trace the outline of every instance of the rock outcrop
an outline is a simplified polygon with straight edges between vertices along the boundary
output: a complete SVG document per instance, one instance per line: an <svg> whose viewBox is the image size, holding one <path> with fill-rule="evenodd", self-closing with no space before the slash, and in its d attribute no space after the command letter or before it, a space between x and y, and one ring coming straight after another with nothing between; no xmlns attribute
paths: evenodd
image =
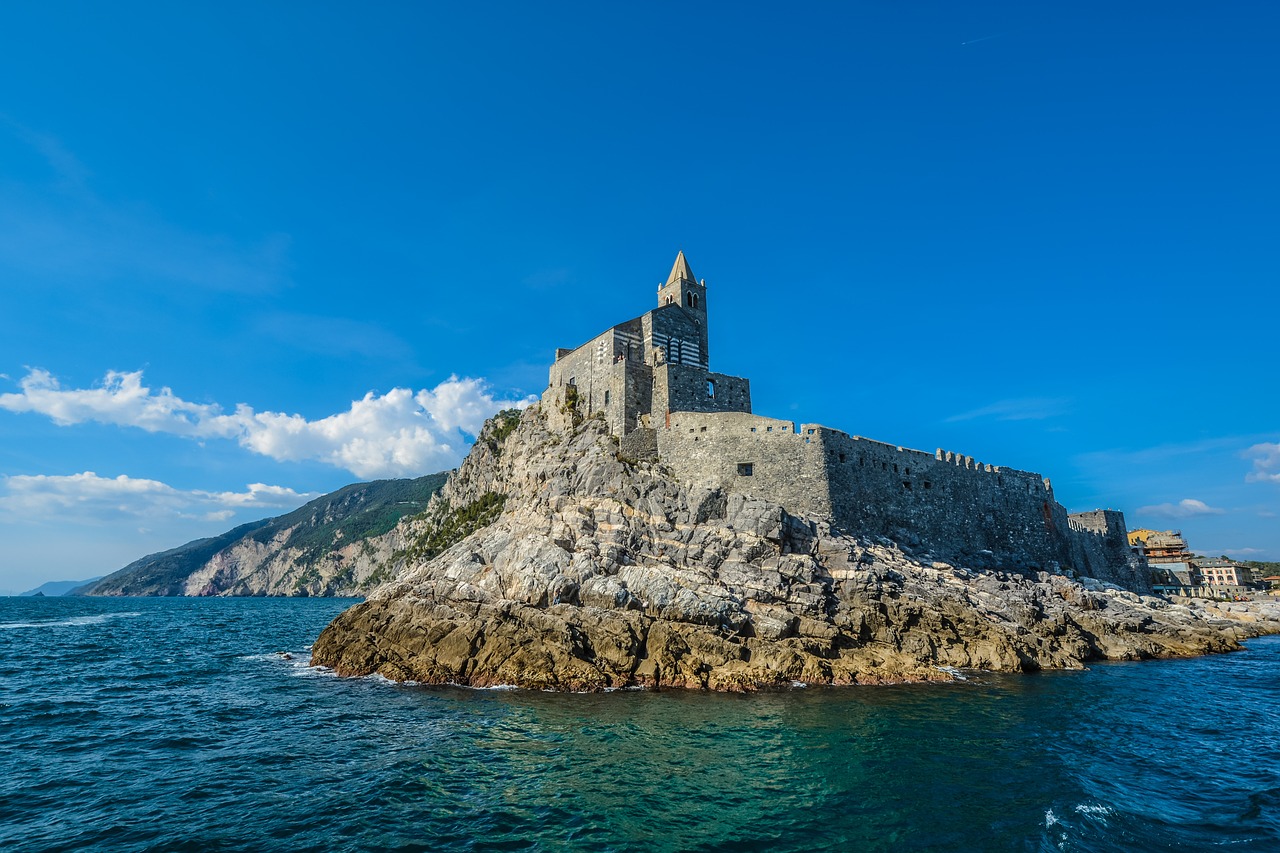
<svg viewBox="0 0 1280 853"><path fill-rule="evenodd" d="M960 668L1012 671L1081 667L1090 660L1131 660L1230 651L1249 635L1280 631L1280 605L1254 606L1238 612L1193 602L1177 603L1094 581L1044 573L974 571L885 539L874 541L831 528L828 520L795 516L777 504L674 479L662 463L626 459L601 418L581 419L573 408L542 406L488 423L470 455L423 515L397 529L405 545L398 577L334 620L316 641L312 661L346 675L379 673L393 680L485 686L504 684L555 690L593 690L634 686L749 690L797 684L858 684L948 679Z"/></svg>

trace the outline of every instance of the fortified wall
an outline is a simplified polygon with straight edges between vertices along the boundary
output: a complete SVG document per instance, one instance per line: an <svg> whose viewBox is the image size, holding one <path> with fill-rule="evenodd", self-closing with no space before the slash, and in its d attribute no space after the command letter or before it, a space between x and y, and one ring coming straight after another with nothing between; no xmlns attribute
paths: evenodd
<svg viewBox="0 0 1280 853"><path fill-rule="evenodd" d="M1071 515L1055 500L1050 480L1034 473L977 462L972 457L940 449L929 453L875 441L816 424L797 423L752 414L748 380L709 371L705 281L697 282L681 252L666 284L659 287L659 308L610 329L577 349L558 349L544 400L555 405L573 404L584 416L602 415L620 440L623 456L658 459L682 480L700 482L778 502L794 513L829 517L837 527L862 535L881 536L977 567L1001 567L1018 571L1065 569L1147 591L1150 579L1131 558L1122 514L1109 509Z"/></svg>

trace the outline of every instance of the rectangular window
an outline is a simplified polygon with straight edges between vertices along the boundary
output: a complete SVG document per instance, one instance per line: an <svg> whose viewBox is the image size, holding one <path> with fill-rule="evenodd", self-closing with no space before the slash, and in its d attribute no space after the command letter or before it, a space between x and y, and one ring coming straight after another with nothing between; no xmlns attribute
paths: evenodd
<svg viewBox="0 0 1280 853"><path fill-rule="evenodd" d="M737 468L737 472L739 476L753 476L753 463L738 463Z"/></svg>

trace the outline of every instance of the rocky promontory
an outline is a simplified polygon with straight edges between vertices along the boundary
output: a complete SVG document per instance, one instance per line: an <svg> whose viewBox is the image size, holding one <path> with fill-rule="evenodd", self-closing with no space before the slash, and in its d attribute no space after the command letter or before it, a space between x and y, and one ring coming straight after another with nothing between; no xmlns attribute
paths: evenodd
<svg viewBox="0 0 1280 853"><path fill-rule="evenodd" d="M803 684L859 684L948 679L956 669L1015 671L1081 667L1093 660L1132 660L1231 651L1243 638L1280 631L1280 605L1267 602L1228 608L1204 602L1174 602L1085 578L1041 571L977 570L936 558L920 548L833 529L827 520L793 515L777 504L674 478L661 463L627 459L601 418L582 419L572 408L542 404L489 421L466 461L418 518L401 522L397 577L333 621L314 644L313 661L345 675L380 674L393 680L482 686L507 685L560 690L593 690L631 686L747 690Z"/></svg>

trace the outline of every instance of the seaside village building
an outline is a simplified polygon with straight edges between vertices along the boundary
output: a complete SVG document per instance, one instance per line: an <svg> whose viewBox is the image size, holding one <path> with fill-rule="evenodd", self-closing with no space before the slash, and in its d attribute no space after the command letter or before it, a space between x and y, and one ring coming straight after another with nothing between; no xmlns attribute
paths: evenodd
<svg viewBox="0 0 1280 853"><path fill-rule="evenodd" d="M829 516L838 527L860 535L883 536L974 566L1029 570L1057 568L1148 590L1150 581L1140 560L1132 558L1123 514L1109 509L1070 515L1056 502L1049 480L1037 474L979 462L969 456L941 449L928 453L868 439L818 424L796 422L753 414L748 379L711 371L709 355L709 305L707 281L696 279L682 251L657 293L657 306L636 318L615 325L574 349L557 349L543 398L552 412L573 409L584 417L602 417L620 441L622 457L659 460L684 482L696 481L777 502L793 513Z"/></svg>
<svg viewBox="0 0 1280 853"><path fill-rule="evenodd" d="M1128 533L1132 554L1148 563L1154 591L1164 594L1194 597L1231 598L1250 594L1255 588L1252 570L1247 566L1225 558L1199 557L1190 552L1181 531L1158 531L1141 528Z"/></svg>

